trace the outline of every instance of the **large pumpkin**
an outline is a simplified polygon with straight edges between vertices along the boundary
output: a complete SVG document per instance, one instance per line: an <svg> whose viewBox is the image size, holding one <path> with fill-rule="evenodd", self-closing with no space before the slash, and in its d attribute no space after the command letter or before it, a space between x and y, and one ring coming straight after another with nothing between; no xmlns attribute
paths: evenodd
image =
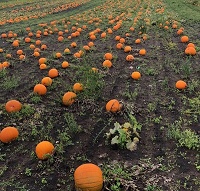
<svg viewBox="0 0 200 191"><path fill-rule="evenodd" d="M91 163L87 163L81 165L75 170L74 175L75 186L77 191L101 191L103 187L103 177L101 169L96 165Z"/></svg>

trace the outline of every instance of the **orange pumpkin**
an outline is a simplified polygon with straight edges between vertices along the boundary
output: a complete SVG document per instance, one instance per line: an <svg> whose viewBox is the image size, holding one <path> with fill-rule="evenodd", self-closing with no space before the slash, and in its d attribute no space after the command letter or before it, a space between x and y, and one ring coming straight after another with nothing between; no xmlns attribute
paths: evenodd
<svg viewBox="0 0 200 191"><path fill-rule="evenodd" d="M103 67L110 68L112 67L112 62L109 60L105 60L103 63Z"/></svg>
<svg viewBox="0 0 200 191"><path fill-rule="evenodd" d="M74 174L75 187L77 191L101 191L103 187L103 174L101 170L97 165L90 163L80 165L75 171Z"/></svg>
<svg viewBox="0 0 200 191"><path fill-rule="evenodd" d="M66 68L69 67L69 63L67 61L63 61L62 64L62 68Z"/></svg>
<svg viewBox="0 0 200 191"><path fill-rule="evenodd" d="M58 70L55 68L53 68L49 70L48 74L50 78L54 78L58 76L59 74Z"/></svg>
<svg viewBox="0 0 200 191"><path fill-rule="evenodd" d="M118 100L117 99L113 99L109 101L108 101L106 105L106 111L113 112L114 113L120 110L121 108L121 106Z"/></svg>
<svg viewBox="0 0 200 191"><path fill-rule="evenodd" d="M59 52L58 51L55 55L56 58L61 58L62 56L63 55Z"/></svg>
<svg viewBox="0 0 200 191"><path fill-rule="evenodd" d="M140 44L141 42L141 40L140 39L136 39L135 42L136 44Z"/></svg>
<svg viewBox="0 0 200 191"><path fill-rule="evenodd" d="M185 89L187 87L187 83L186 82L182 80L178 80L175 85L176 88L180 90Z"/></svg>
<svg viewBox="0 0 200 191"><path fill-rule="evenodd" d="M73 90L74 92L78 92L83 91L83 85L80 83L75 83L73 86Z"/></svg>
<svg viewBox="0 0 200 191"><path fill-rule="evenodd" d="M44 64L47 62L47 59L42 57L41 59L40 57L39 61L38 59L39 65Z"/></svg>
<svg viewBox="0 0 200 191"><path fill-rule="evenodd" d="M146 50L144 49L140 49L139 54L142 55L146 55Z"/></svg>
<svg viewBox="0 0 200 191"><path fill-rule="evenodd" d="M22 106L22 105L19 101L15 100L11 100L9 101L5 104L5 108L7 112L11 113L12 112L16 112L21 110Z"/></svg>
<svg viewBox="0 0 200 191"><path fill-rule="evenodd" d="M124 48L124 52L130 52L132 50L131 46L125 46Z"/></svg>
<svg viewBox="0 0 200 191"><path fill-rule="evenodd" d="M47 68L47 65L46 64L42 64L38 67L42 70L43 70Z"/></svg>
<svg viewBox="0 0 200 191"><path fill-rule="evenodd" d="M48 155L52 155L54 151L54 147L52 143L48 141L43 141L39 143L38 143L35 149L36 154L39 159L43 160L48 158Z"/></svg>
<svg viewBox="0 0 200 191"><path fill-rule="evenodd" d="M185 50L185 54L194 56L195 54L196 56L196 49L194 47L190 46L188 46Z"/></svg>
<svg viewBox="0 0 200 191"><path fill-rule="evenodd" d="M188 36L182 36L181 38L181 42L185 43L189 41L189 40Z"/></svg>
<svg viewBox="0 0 200 191"><path fill-rule="evenodd" d="M132 73L131 76L133 79L137 80L141 78L141 76L140 72L136 71Z"/></svg>
<svg viewBox="0 0 200 191"><path fill-rule="evenodd" d="M14 140L18 137L19 133L17 129L18 128L12 127L8 126L10 127L5 127L0 133L0 141L4 143L6 143L10 142Z"/></svg>
<svg viewBox="0 0 200 191"><path fill-rule="evenodd" d="M63 97L62 100L64 105L68 106L72 105L75 101L76 95L74 92L69 92L71 91L67 92L66 92Z"/></svg>
<svg viewBox="0 0 200 191"><path fill-rule="evenodd" d="M52 79L49 77L44 77L43 79L42 77L41 84L42 84L46 86L50 86L52 83Z"/></svg>
<svg viewBox="0 0 200 191"><path fill-rule="evenodd" d="M34 86L34 90L33 90L36 94L41 95L45 95L47 93L47 89L45 85L41 84L37 84Z"/></svg>
<svg viewBox="0 0 200 191"><path fill-rule="evenodd" d="M107 60L112 60L113 56L111 53L107 53L104 55L104 59Z"/></svg>
<svg viewBox="0 0 200 191"><path fill-rule="evenodd" d="M134 60L134 56L132 55L127 55L126 57L126 61L133 61Z"/></svg>

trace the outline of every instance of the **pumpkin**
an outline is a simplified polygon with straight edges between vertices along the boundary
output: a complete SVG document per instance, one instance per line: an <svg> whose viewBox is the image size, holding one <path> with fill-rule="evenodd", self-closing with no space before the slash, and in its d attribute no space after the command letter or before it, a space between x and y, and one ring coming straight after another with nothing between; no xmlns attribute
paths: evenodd
<svg viewBox="0 0 200 191"><path fill-rule="evenodd" d="M48 155L52 155L54 151L54 147L52 143L48 141L43 141L39 143L38 143L35 149L36 154L39 159L43 160L48 158Z"/></svg>
<svg viewBox="0 0 200 191"><path fill-rule="evenodd" d="M75 83L73 86L73 90L74 92L78 92L83 91L83 85L80 83Z"/></svg>
<svg viewBox="0 0 200 191"><path fill-rule="evenodd" d="M36 51L32 54L36 57L39 57L40 55L40 53Z"/></svg>
<svg viewBox="0 0 200 191"><path fill-rule="evenodd" d="M65 48L64 53L68 54L71 53L70 49L69 48Z"/></svg>
<svg viewBox="0 0 200 191"><path fill-rule="evenodd" d="M144 49L140 49L139 54L142 55L146 55L146 50Z"/></svg>
<svg viewBox="0 0 200 191"><path fill-rule="evenodd" d="M69 63L67 61L63 61L62 64L62 68L66 68L69 67Z"/></svg>
<svg viewBox="0 0 200 191"><path fill-rule="evenodd" d="M31 42L31 38L27 37L24 39L26 43L30 43Z"/></svg>
<svg viewBox="0 0 200 191"><path fill-rule="evenodd" d="M63 95L63 96L62 100L64 105L68 106L72 105L75 101L76 95L74 92L69 92L71 91L67 92Z"/></svg>
<svg viewBox="0 0 200 191"><path fill-rule="evenodd" d="M75 187L77 191L101 191L103 187L103 174L101 170L97 165L90 163L80 165L75 171L74 174Z"/></svg>
<svg viewBox="0 0 200 191"><path fill-rule="evenodd" d="M107 60L112 60L113 57L111 53L107 53L104 55L104 59Z"/></svg>
<svg viewBox="0 0 200 191"><path fill-rule="evenodd" d="M119 41L119 42L123 44L124 42L125 44L125 39L124 38L120 38Z"/></svg>
<svg viewBox="0 0 200 191"><path fill-rule="evenodd" d="M4 143L6 143L10 142L14 140L18 137L19 133L17 129L18 128L12 127L8 126L10 127L6 127L3 129L2 130L0 133L0 141Z"/></svg>
<svg viewBox="0 0 200 191"><path fill-rule="evenodd" d="M101 33L101 38L105 38L106 36L106 32L102 32L104 33Z"/></svg>
<svg viewBox="0 0 200 191"><path fill-rule="evenodd" d="M61 42L65 39L64 38L63 36L59 36L58 39L59 42Z"/></svg>
<svg viewBox="0 0 200 191"><path fill-rule="evenodd" d="M17 55L19 55L23 54L23 52L20 48L18 51L17 49Z"/></svg>
<svg viewBox="0 0 200 191"><path fill-rule="evenodd" d="M22 105L19 101L15 100L12 100L8 101L5 105L5 110L10 113L12 112L16 112L21 110L22 106Z"/></svg>
<svg viewBox="0 0 200 191"><path fill-rule="evenodd" d="M103 63L103 67L109 68L112 67L112 62L109 60L105 60Z"/></svg>
<svg viewBox="0 0 200 191"><path fill-rule="evenodd" d="M141 42L141 40L140 39L136 39L135 42L136 44L140 44Z"/></svg>
<svg viewBox="0 0 200 191"><path fill-rule="evenodd" d="M131 46L125 46L124 48L124 52L130 52L132 50Z"/></svg>
<svg viewBox="0 0 200 191"><path fill-rule="evenodd" d="M188 43L187 47L191 47L195 48L195 45L192 43Z"/></svg>
<svg viewBox="0 0 200 191"><path fill-rule="evenodd" d="M132 78L136 80L140 79L141 77L141 76L140 72L136 71L134 71L131 75Z"/></svg>
<svg viewBox="0 0 200 191"><path fill-rule="evenodd" d="M43 70L47 68L47 65L46 64L42 64L38 67L42 70Z"/></svg>
<svg viewBox="0 0 200 191"><path fill-rule="evenodd" d="M182 36L181 38L181 42L185 43L189 41L189 40L188 36Z"/></svg>
<svg viewBox="0 0 200 191"><path fill-rule="evenodd" d="M48 75L50 78L54 78L58 76L59 74L58 70L55 68L53 68L49 70Z"/></svg>
<svg viewBox="0 0 200 191"><path fill-rule="evenodd" d="M46 44L42 44L40 49L42 50L46 50L47 49L47 45Z"/></svg>
<svg viewBox="0 0 200 191"><path fill-rule="evenodd" d="M91 40L89 43L88 41L88 46L91 47L95 46L94 45L94 44Z"/></svg>
<svg viewBox="0 0 200 191"><path fill-rule="evenodd" d="M175 85L176 88L180 90L185 89L187 87L187 83L186 82L182 80L178 80Z"/></svg>
<svg viewBox="0 0 200 191"><path fill-rule="evenodd" d="M41 41L40 40L36 40L35 43L37 45L41 45Z"/></svg>
<svg viewBox="0 0 200 191"><path fill-rule="evenodd" d="M47 91L47 89L45 85L41 84L37 84L34 86L34 90L33 90L36 94L41 95L45 95Z"/></svg>
<svg viewBox="0 0 200 191"><path fill-rule="evenodd" d="M55 55L56 58L61 58L62 56L63 55L59 52L58 51Z"/></svg>
<svg viewBox="0 0 200 191"><path fill-rule="evenodd" d="M43 79L42 77L41 84L42 84L46 86L50 86L52 83L52 79L49 77L44 77Z"/></svg>
<svg viewBox="0 0 200 191"><path fill-rule="evenodd" d="M117 49L122 49L123 45L122 43L117 43L116 46Z"/></svg>
<svg viewBox="0 0 200 191"><path fill-rule="evenodd" d="M194 47L190 46L185 49L185 54L194 56L195 54L196 56L196 49Z"/></svg>
<svg viewBox="0 0 200 191"><path fill-rule="evenodd" d="M113 112L114 113L120 110L121 108L121 106L118 100L117 99L113 99L109 101L108 101L106 105L106 111Z"/></svg>
<svg viewBox="0 0 200 191"><path fill-rule="evenodd" d="M12 46L17 47L19 46L19 42L20 41L16 40L14 42L13 40Z"/></svg>
<svg viewBox="0 0 200 191"><path fill-rule="evenodd" d="M47 59L42 57L41 59L40 57L39 61L38 59L39 65L44 64L47 62Z"/></svg>
<svg viewBox="0 0 200 191"><path fill-rule="evenodd" d="M134 60L134 56L132 55L127 55L126 57L126 61L133 61Z"/></svg>

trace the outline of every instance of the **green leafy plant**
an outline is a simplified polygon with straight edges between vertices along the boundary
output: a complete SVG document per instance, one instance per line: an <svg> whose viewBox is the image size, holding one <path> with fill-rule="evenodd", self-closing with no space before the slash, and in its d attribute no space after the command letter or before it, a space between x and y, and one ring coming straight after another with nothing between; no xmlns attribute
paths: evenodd
<svg viewBox="0 0 200 191"><path fill-rule="evenodd" d="M127 122L122 125L121 125L117 122L114 123L114 128L110 129L108 133L106 133L107 142L108 142L112 145L117 145L119 148L124 149L126 148L127 149L131 151L133 151L137 149L137 145L140 137L138 132L136 131L139 129L141 129L141 127L137 122L135 118L135 123L133 119L132 122L135 124L131 125L133 124Z"/></svg>

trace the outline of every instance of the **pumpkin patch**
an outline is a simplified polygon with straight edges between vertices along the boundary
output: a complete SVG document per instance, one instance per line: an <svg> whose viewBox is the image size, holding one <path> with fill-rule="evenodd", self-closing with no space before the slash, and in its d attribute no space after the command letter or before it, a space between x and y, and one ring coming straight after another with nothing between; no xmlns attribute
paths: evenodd
<svg viewBox="0 0 200 191"><path fill-rule="evenodd" d="M0 190L58 190L97 191L154 190L198 190L200 185L199 180L199 171L200 161L199 154L200 142L199 138L200 94L199 70L200 50L199 34L200 6L199 1L183 0L176 1L170 0L123 0L78 0L74 1L66 0L43 1L3 0L0 3L0 142L0 173L1 177Z"/></svg>

